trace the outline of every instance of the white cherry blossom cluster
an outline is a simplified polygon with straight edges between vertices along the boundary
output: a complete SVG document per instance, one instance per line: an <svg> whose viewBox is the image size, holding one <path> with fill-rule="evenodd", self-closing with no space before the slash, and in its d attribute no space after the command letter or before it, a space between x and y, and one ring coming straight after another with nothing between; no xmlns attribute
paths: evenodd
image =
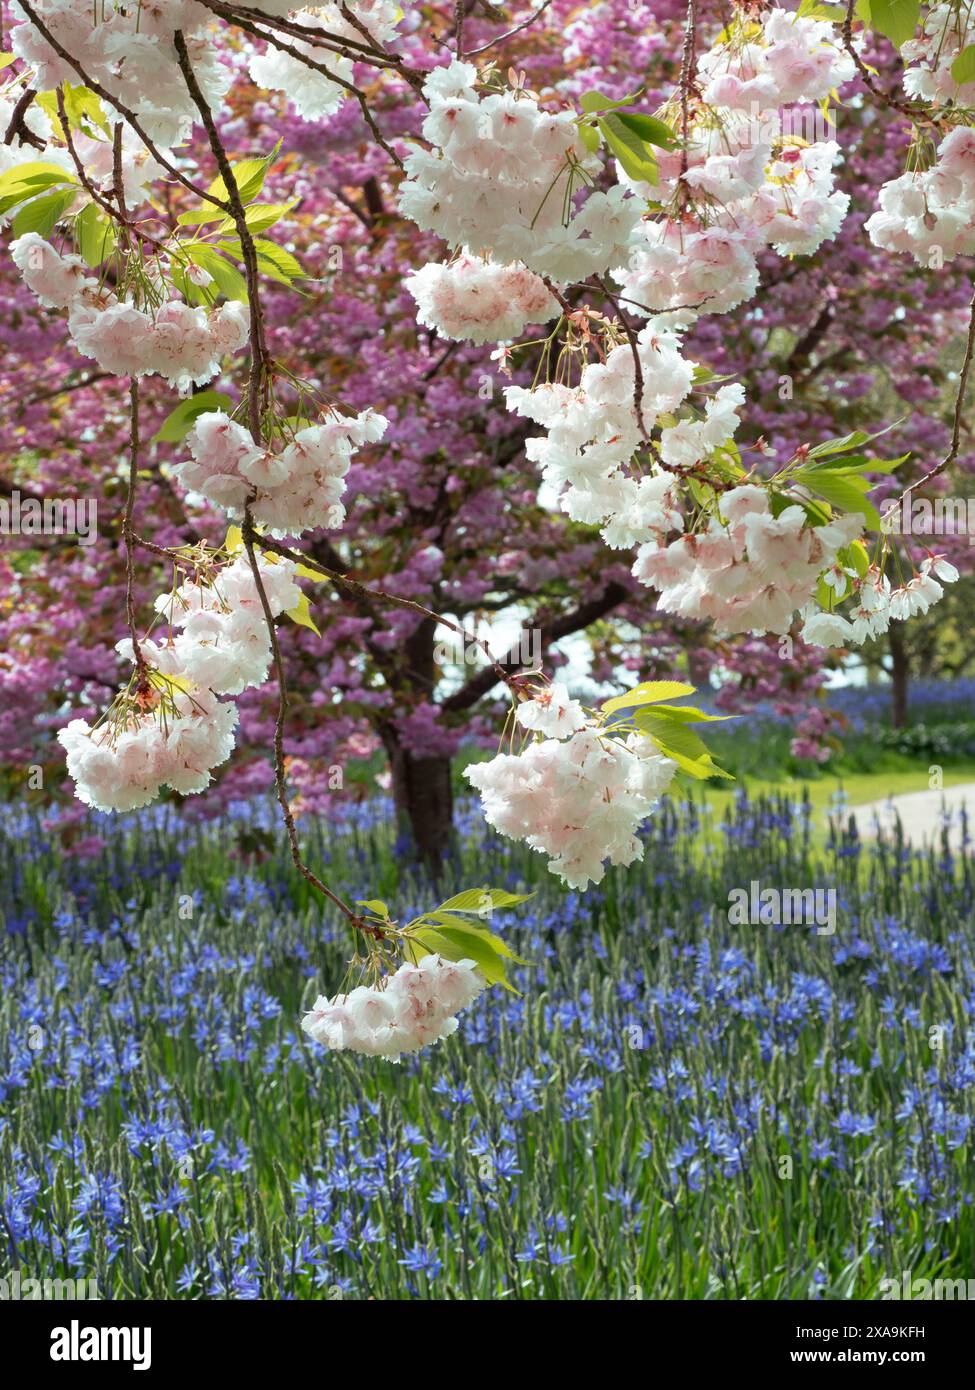
<svg viewBox="0 0 975 1390"><path fill-rule="evenodd" d="M941 106L950 103L956 107L969 108L975 105L975 80L960 84L951 76L951 68L959 54L975 40L975 22L967 5L939 4L931 7L924 18L920 34L900 45L900 56L905 65L903 84L907 96Z"/></svg>
<svg viewBox="0 0 975 1390"><path fill-rule="evenodd" d="M488 259L464 253L446 264L429 263L403 281L418 305L418 321L448 338L479 343L517 338L528 324L540 324L559 314L559 305L538 275L518 264L500 265Z"/></svg>
<svg viewBox="0 0 975 1390"><path fill-rule="evenodd" d="M79 800L101 811L129 811L149 804L165 786L183 794L199 793L210 784L212 769L225 761L233 750L237 713L235 703L218 699L218 695L236 695L265 681L272 654L260 597L248 560L243 556L205 579L188 579L156 600L156 609L178 633L163 640L144 638L137 647L143 670L133 694L120 696L107 718L93 728L83 719L74 720L58 733ZM272 617L293 608L302 596L294 581L295 567L290 561L273 562L263 555L257 561ZM138 661L131 639L125 639L116 646L121 656Z"/></svg>
<svg viewBox="0 0 975 1390"><path fill-rule="evenodd" d="M150 638L139 644L144 660L165 674L181 676L220 695L239 695L245 688L261 686L267 678L272 654L263 608L247 556L241 554L228 566L201 581L191 577L156 598L155 610L177 634L160 643ZM292 561L257 557L262 582L272 618L296 608L301 598ZM116 646L121 654L132 657L131 640L125 639Z"/></svg>
<svg viewBox="0 0 975 1390"><path fill-rule="evenodd" d="M472 960L446 961L436 954L427 954L415 965L406 963L377 987L361 986L334 998L319 997L302 1019L302 1028L314 1041L331 1050L347 1050L397 1061L404 1054L412 1053L458 1030L457 1012L471 1005L487 984Z"/></svg>
<svg viewBox="0 0 975 1390"><path fill-rule="evenodd" d="M386 418L368 409L355 416L344 416L334 410L324 422L298 430L280 453L255 443L248 430L222 412L207 412L198 417L186 441L193 458L175 466L176 477L187 488L238 518L250 497L252 518L278 537L298 535L320 527L338 528L346 519L341 499L346 489L345 477L357 448L379 440L387 429Z"/></svg>
<svg viewBox="0 0 975 1390"><path fill-rule="evenodd" d="M255 51L249 62L249 73L255 84L267 90L285 92L293 112L301 119L309 121L321 120L334 114L350 94L349 88L354 79L354 62L348 58L289 33L278 38L286 47L268 41L262 53ZM325 32L333 39L348 39L360 45L364 34L341 13L344 7L364 26L377 44L383 45L396 37L397 26L403 17L403 8L389 0L344 0L344 5L330 3L309 10L288 4L263 4L257 8L274 17L290 17L293 23L314 32ZM298 54L311 60L314 66L302 61Z"/></svg>
<svg viewBox="0 0 975 1390"><path fill-rule="evenodd" d="M826 139L809 144L776 140L760 121L756 130L730 112L710 111L708 116L720 122L690 129L686 162L679 152L660 152L655 184L624 179L639 194L657 203L670 203L684 188L696 211L643 223L634 236L629 263L613 273L637 313L686 308L682 321L689 322L700 313L727 312L753 296L759 280L755 257L766 244L782 255L810 254L838 231L849 205L848 196L834 190L834 169L841 155L837 142Z"/></svg>
<svg viewBox="0 0 975 1390"><path fill-rule="evenodd" d="M134 113L151 140L166 148L187 140L198 114L179 65L173 37L177 29L183 32L194 75L209 105L218 104L230 85L233 72L223 64L205 31L212 13L194 0L79 0L32 0L32 8L55 42L51 43L31 21L17 0L12 0L13 17L24 22L13 24L9 35L12 52L37 68L34 84L38 90L52 90L62 83L78 86L82 81L76 66L58 52L58 47L71 55L84 72Z"/></svg>
<svg viewBox="0 0 975 1390"><path fill-rule="evenodd" d="M604 271L626 258L628 241L642 213L642 205L620 184L607 192L591 191L576 211L571 198L599 171L600 163L584 145L573 111L545 112L534 98L516 89L479 96L474 87L479 75L474 64L456 61L431 73L423 89L431 108L421 132L433 149L416 148L404 161L408 177L399 193L399 209L422 229L435 232L453 249L487 250L498 263L521 261L529 268L562 284Z"/></svg>
<svg viewBox="0 0 975 1390"><path fill-rule="evenodd" d="M549 856L548 869L573 888L583 889L602 880L606 864L627 865L643 858L643 845L635 832L671 782L677 765L662 755L651 738L635 732L623 738L587 716L580 703L570 698L564 685L556 683L518 705L516 718L521 727L539 736L518 754L504 754L467 768L464 775L480 793L485 819L505 837L525 841L532 849Z"/></svg>
<svg viewBox="0 0 975 1390"><path fill-rule="evenodd" d="M233 301L210 311L192 307L179 300L167 300L152 311L143 310L98 285L79 256L63 253L32 231L13 241L10 251L28 286L44 306L67 309L70 337L81 355L94 359L103 370L119 375L143 376L156 373L181 390L210 381L219 369L222 356L239 350L247 340L248 318L245 306Z"/></svg>
<svg viewBox="0 0 975 1390"><path fill-rule="evenodd" d="M753 114L772 111L801 101L818 103L855 76L853 59L836 42L833 22L801 16L777 7L769 10L761 19L761 33L746 38L744 42L728 40L715 44L697 64L703 99L709 105Z"/></svg>
<svg viewBox="0 0 975 1390"><path fill-rule="evenodd" d="M505 390L508 409L545 427L548 434L527 440L527 456L539 464L544 480L560 493L560 506L574 520L597 525L616 519L619 513L628 512L632 525L641 506L657 507L664 497L655 480L632 481L623 471L661 414L676 410L691 388L695 364L682 357L676 333L652 322L639 333L636 344L643 381L639 421L636 409L636 368L633 349L628 342L617 344L602 362L590 362L583 368L578 386L548 382L531 390L513 385Z"/></svg>
<svg viewBox="0 0 975 1390"><path fill-rule="evenodd" d="M925 612L944 595L943 584L958 581L959 572L943 555L929 554L907 583L893 587L881 569L873 565L862 578L848 573L852 590L851 608L846 612L818 610L810 611L801 630L801 638L809 644L824 647L845 647L862 645L866 640L886 633L892 620L904 621L917 614Z"/></svg>
<svg viewBox="0 0 975 1390"><path fill-rule="evenodd" d="M840 515L826 525L812 526L800 504L788 505L777 517L772 513L767 489L747 483L726 492L720 500L720 515L712 517L706 530L685 534L665 545L658 538L641 545L632 570L636 578L659 591L657 606L663 611L694 619L710 619L718 633L788 633L797 611L808 608L822 573L835 564L838 553L862 534L863 518L858 514Z"/></svg>
<svg viewBox="0 0 975 1390"><path fill-rule="evenodd" d="M226 761L233 749L237 712L233 702L222 702L206 690L174 691L171 711L164 722L153 713L130 711L121 727L107 722L93 728L83 719L72 720L57 736L66 752L68 773L75 782L75 794L83 803L101 811L128 811L148 805L165 786L184 794L201 793L210 783L212 769Z"/></svg>
<svg viewBox="0 0 975 1390"><path fill-rule="evenodd" d="M922 265L937 268L958 256L975 253L975 128L958 126L939 143L936 163L930 168L904 174L882 186L879 196L880 208L864 224L871 240L882 249L910 254Z"/></svg>

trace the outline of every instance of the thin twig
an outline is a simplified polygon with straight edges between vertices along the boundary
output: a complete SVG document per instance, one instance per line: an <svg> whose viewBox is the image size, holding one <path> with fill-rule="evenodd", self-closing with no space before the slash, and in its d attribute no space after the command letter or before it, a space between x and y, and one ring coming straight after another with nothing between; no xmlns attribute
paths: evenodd
<svg viewBox="0 0 975 1390"><path fill-rule="evenodd" d="M922 487L941 474L955 461L960 450L965 400L975 349L975 291L973 293L969 308L969 322L965 354L959 378L959 384L954 407L952 431L949 449L945 456L935 467L905 490L898 499L897 506L916 489Z"/></svg>
<svg viewBox="0 0 975 1390"><path fill-rule="evenodd" d="M183 34L177 30L174 35L174 44L183 76L200 117L226 190L229 213L233 219L240 244L248 291L249 308L250 370L248 389L248 421L253 440L260 447L263 443L261 422L262 398L266 400L270 365L265 341L257 253L252 233L247 224L245 211L236 177L217 130L212 113L195 77Z"/></svg>
<svg viewBox="0 0 975 1390"><path fill-rule="evenodd" d="M540 7L524 21L508 31L478 47L467 51L465 57L469 59L487 51L491 48L506 41L529 27L542 15L552 2L552 0L544 0Z"/></svg>

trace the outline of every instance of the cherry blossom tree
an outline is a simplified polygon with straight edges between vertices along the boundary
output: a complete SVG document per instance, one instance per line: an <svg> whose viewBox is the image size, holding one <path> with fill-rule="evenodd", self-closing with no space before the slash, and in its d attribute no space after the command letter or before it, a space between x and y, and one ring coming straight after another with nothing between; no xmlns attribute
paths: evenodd
<svg viewBox="0 0 975 1390"><path fill-rule="evenodd" d="M322 804L320 760L381 745L421 855L436 867L450 831L450 759L463 739L502 738L502 752L467 771L491 825L548 856L550 871L579 888L643 853L636 831L674 775L717 776L686 679L648 680L590 710L551 677L557 639L597 624L595 674L727 676L722 701L815 690L830 652L877 640L937 601L959 573L939 535L936 550L884 527L878 506L939 489L964 466L964 404L975 333L960 258L971 253L974 133L967 123L967 16L958 4L916 13L874 0L865 16L833 7L575 5L559 0L509 15L467 4L419 12L372 0L297 10L287 3L113 3L93 14L86 0L20 0L8 7L0 193L13 286L5 323L25 370L8 374L10 487L78 494L93 480L120 511L110 546L24 544L10 557L4 683L19 705L0 727L7 762L30 761L37 730L56 729L80 801L117 811L206 790L242 734L271 750L275 790L297 868L353 929L352 993L321 1000L305 1026L325 1044L396 1056L446 1034L482 983L503 983L505 945L479 921L512 896L474 890L405 925L382 902L348 905L303 861L296 810ZM532 642L494 653L476 621L516 606ZM264 761L251 757L222 779L225 792L259 786ZM963 337L959 361L938 352L930 323ZM924 321L912 320L913 286L934 286ZM828 121L836 102L850 118L842 147ZM448 641L461 671L443 680ZM797 736L816 754L815 722ZM933 406L900 419L899 402ZM72 709L50 701L59 679Z"/></svg>

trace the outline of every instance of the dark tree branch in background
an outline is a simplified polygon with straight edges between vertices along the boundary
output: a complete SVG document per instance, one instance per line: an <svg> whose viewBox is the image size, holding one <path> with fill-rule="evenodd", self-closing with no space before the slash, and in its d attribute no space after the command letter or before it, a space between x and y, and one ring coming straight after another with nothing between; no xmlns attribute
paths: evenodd
<svg viewBox="0 0 975 1390"><path fill-rule="evenodd" d="M572 611L545 624L539 629L542 651L561 638L585 629L621 604L629 595L627 589L620 583L612 580L600 597L588 601ZM443 701L442 708L445 712L457 712L469 709L488 693L497 682L497 676L491 668L485 668L477 673L456 692ZM511 648L507 656L500 658L500 665L506 669L506 681L524 666L520 645Z"/></svg>
<svg viewBox="0 0 975 1390"><path fill-rule="evenodd" d="M126 503L122 526L122 532L126 553L126 590L125 601L127 622L139 684L146 685L146 663L141 651L137 634L134 599L134 553L135 543L133 525L134 506L137 486L140 443L139 426L139 392L138 379L133 376L130 380L130 450L128 484Z"/></svg>
<svg viewBox="0 0 975 1390"><path fill-rule="evenodd" d="M468 50L464 57L469 59L487 51L491 48L506 41L531 26L544 12L553 0L544 0L540 7L524 21L513 28L475 49Z"/></svg>

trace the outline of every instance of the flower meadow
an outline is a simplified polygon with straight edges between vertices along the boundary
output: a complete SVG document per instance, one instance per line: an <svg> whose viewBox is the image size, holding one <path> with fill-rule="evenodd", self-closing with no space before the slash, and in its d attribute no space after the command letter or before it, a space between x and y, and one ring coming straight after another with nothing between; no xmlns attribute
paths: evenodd
<svg viewBox="0 0 975 1390"><path fill-rule="evenodd" d="M315 1048L299 1024L323 979L336 977L348 947L274 837L271 805L240 802L215 821L193 824L167 806L56 827L23 807L6 807L0 822L4 931L0 939L0 1208L6 1263L44 1274L96 1278L102 1299L874 1299L884 1277L966 1277L975 1259L970 1157L975 1095L975 954L971 934L975 871L969 849L913 851L898 838L865 843L838 817L818 842L810 803L740 794L720 819L701 801L666 800L643 830L644 862L611 872L586 894L558 889L534 853L505 845L469 806L458 817L457 881L488 880L534 896L491 923L524 961L509 973L520 994L486 990L464 1011L455 1035L395 1065ZM365 884L421 911L436 892L397 842L387 804L349 806L305 828L309 857L352 896ZM837 927L729 925L728 890L755 881L836 888Z"/></svg>

